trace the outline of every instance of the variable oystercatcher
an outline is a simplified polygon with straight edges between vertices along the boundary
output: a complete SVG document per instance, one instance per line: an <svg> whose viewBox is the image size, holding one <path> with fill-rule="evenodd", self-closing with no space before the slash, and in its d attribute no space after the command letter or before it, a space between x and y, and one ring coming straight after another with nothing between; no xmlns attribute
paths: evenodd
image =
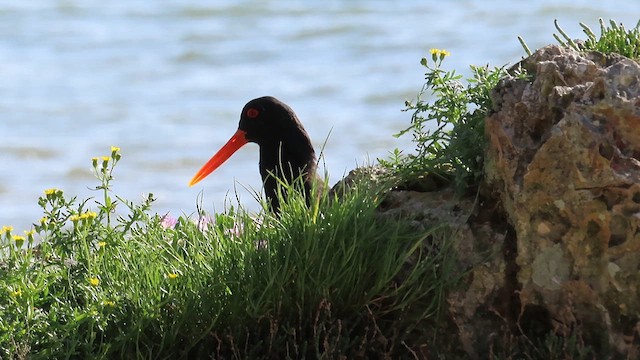
<svg viewBox="0 0 640 360"><path fill-rule="evenodd" d="M311 189L316 179L316 170L317 166L315 152L308 135L293 110L287 105L273 97L262 97L250 101L243 107L237 132L228 141L195 175L188 185L193 186L215 170L242 146L249 142L253 142L259 145L260 158L259 169L263 181L265 194L270 204L272 211L279 213L278 183L277 178L289 184L294 183L296 179L301 179L308 205L311 198Z"/></svg>

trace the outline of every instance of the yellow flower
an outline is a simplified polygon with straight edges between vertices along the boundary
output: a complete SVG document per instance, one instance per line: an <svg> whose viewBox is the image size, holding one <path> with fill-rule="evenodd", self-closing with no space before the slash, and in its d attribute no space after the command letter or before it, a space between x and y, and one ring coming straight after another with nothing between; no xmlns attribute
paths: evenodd
<svg viewBox="0 0 640 360"><path fill-rule="evenodd" d="M13 234L12 239L15 243L15 245L17 248L21 248L25 240L25 238L24 236L14 235Z"/></svg>
<svg viewBox="0 0 640 360"><path fill-rule="evenodd" d="M176 273L168 273L167 276L169 279L176 279L178 276L178 274Z"/></svg>
<svg viewBox="0 0 640 360"><path fill-rule="evenodd" d="M444 58L444 57L452 55L447 51L443 49L439 49L433 48L429 50L432 56Z"/></svg>
<svg viewBox="0 0 640 360"><path fill-rule="evenodd" d="M11 233L9 232L13 231L13 227L11 226L3 226L1 232L0 230L0 234L5 233Z"/></svg>
<svg viewBox="0 0 640 360"><path fill-rule="evenodd" d="M115 302L114 301L106 300L102 302L103 306L109 306L111 307L115 306Z"/></svg>
<svg viewBox="0 0 640 360"><path fill-rule="evenodd" d="M80 220L93 219L97 217L97 215L95 212L89 211L78 215L77 216L77 220L74 221Z"/></svg>
<svg viewBox="0 0 640 360"><path fill-rule="evenodd" d="M111 158L108 156L103 156L101 157L102 161L101 169L100 169L102 173L106 173L107 171L109 162Z"/></svg>
<svg viewBox="0 0 640 360"><path fill-rule="evenodd" d="M98 278L89 278L89 280L88 280L91 286L97 287L99 285L100 281Z"/></svg>
<svg viewBox="0 0 640 360"><path fill-rule="evenodd" d="M69 221L70 220L75 223L81 220L94 219L97 217L97 213L96 213L92 211L90 211L80 214L74 214L69 217Z"/></svg>
<svg viewBox="0 0 640 360"><path fill-rule="evenodd" d="M101 248L106 246L106 242L105 241L101 241L96 244Z"/></svg>
<svg viewBox="0 0 640 360"><path fill-rule="evenodd" d="M111 152L114 153L119 152L120 150L120 148L115 146L111 146Z"/></svg>
<svg viewBox="0 0 640 360"><path fill-rule="evenodd" d="M24 232L27 237L30 237L34 235L36 230L32 229L28 231L26 229Z"/></svg>
<svg viewBox="0 0 640 360"><path fill-rule="evenodd" d="M445 57L450 55L451 54L447 51L442 49L438 49L432 48L431 50L430 48L431 58L436 65L437 66L439 66L442 62ZM426 66L426 58L423 58L421 62L422 66Z"/></svg>
<svg viewBox="0 0 640 360"><path fill-rule="evenodd" d="M24 236L14 235L13 234L12 238L14 241L18 242L22 242L26 239L25 238Z"/></svg>
<svg viewBox="0 0 640 360"><path fill-rule="evenodd" d="M48 221L48 217L46 216L43 217L38 221L42 224L40 225L45 225Z"/></svg>
<svg viewBox="0 0 640 360"><path fill-rule="evenodd" d="M19 288L18 290L13 291L9 294L13 297L18 297L22 295L22 292Z"/></svg>
<svg viewBox="0 0 640 360"><path fill-rule="evenodd" d="M52 195L53 195L59 190L55 188L52 188L44 190L45 195L49 196Z"/></svg>

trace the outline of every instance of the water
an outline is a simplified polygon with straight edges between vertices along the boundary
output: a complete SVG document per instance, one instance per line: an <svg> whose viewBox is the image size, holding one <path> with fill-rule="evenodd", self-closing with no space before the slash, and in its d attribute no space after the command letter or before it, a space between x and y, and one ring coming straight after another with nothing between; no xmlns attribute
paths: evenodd
<svg viewBox="0 0 640 360"><path fill-rule="evenodd" d="M524 53L515 36L522 35L532 50L553 42L553 21L555 17L572 37L583 37L577 22L583 21L598 30L597 17L616 19L629 27L636 25L640 11L640 1L550 1L526 2L500 1L217 1L196 0L103 2L99 1L1 0L0 5L0 224L25 229L42 216L36 201L45 189L55 187L82 197L99 195L89 189L97 185L91 174L91 157L109 154L111 145L120 146L123 158L115 173L114 192L136 202L151 192L158 198L153 211L178 215L194 213L199 196L206 211L222 210L227 193L234 204L236 188L243 204L256 210L255 200L243 187L260 191L256 145L246 146L221 168L192 189L186 186L193 173L235 132L241 108L251 98L273 94L294 108L319 149L324 145L325 164L332 183L359 164L382 157L395 147L411 152L410 138L396 139L390 136L409 124L410 114L401 111L405 99L413 98L424 82L419 60L433 47L446 49L453 54L444 64L465 73L469 64L497 66L518 61Z"/></svg>

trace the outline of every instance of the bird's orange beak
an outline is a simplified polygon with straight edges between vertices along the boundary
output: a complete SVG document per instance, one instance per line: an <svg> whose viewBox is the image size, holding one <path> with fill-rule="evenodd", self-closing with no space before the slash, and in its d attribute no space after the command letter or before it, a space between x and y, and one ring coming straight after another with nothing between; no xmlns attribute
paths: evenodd
<svg viewBox="0 0 640 360"><path fill-rule="evenodd" d="M190 187L194 185L203 179L215 170L240 148L248 142L245 136L246 132L239 129L236 132L220 150L199 170L191 180L189 184Z"/></svg>

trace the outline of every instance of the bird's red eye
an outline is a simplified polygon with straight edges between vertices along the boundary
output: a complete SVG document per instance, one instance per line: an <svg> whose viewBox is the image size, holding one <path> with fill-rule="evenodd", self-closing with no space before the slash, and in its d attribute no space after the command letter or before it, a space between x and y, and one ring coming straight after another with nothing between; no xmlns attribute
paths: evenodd
<svg viewBox="0 0 640 360"><path fill-rule="evenodd" d="M246 116L250 118L257 118L259 114L259 111L257 109L253 108L249 108L246 112Z"/></svg>

